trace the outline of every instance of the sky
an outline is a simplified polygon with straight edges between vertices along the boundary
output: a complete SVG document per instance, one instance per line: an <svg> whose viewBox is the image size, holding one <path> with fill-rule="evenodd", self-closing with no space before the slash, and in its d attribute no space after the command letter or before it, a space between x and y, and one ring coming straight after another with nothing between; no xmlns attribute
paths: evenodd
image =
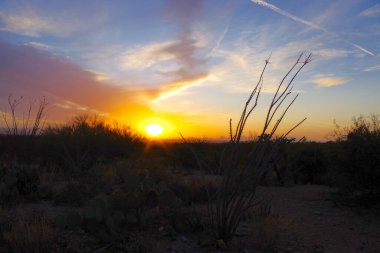
<svg viewBox="0 0 380 253"><path fill-rule="evenodd" d="M268 104L279 82L302 52L312 53L312 60L301 72L294 82L294 92L299 94L279 129L278 135L287 130L306 116L306 121L293 132L293 136L299 138L305 136L308 140L327 141L335 127L334 121L341 126L349 125L353 117L361 115L380 114L380 1L376 0L281 0L145 0L141 1L127 0L66 0L1 0L0 5L0 109L6 116L9 110L7 103L8 97L24 97L18 111L20 117L28 104L45 96L49 103L46 118L48 124L59 125L80 114L99 115L109 121L123 123L143 134L146 124L157 123L165 128L161 138L178 138L180 133L187 137L215 139L227 138L229 134L229 118L236 125L246 100L254 85L258 80L266 59L270 58L257 108L248 122L243 136L250 138L260 131Z"/></svg>

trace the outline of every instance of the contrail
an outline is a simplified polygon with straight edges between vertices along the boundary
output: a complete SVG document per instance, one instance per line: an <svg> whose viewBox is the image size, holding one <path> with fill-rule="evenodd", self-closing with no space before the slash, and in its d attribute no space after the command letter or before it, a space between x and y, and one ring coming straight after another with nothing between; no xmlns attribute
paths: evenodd
<svg viewBox="0 0 380 253"><path fill-rule="evenodd" d="M370 55L375 56L373 53L368 50L367 50L364 48L356 44L349 41L345 40L345 42L364 52Z"/></svg>
<svg viewBox="0 0 380 253"><path fill-rule="evenodd" d="M207 55L208 56L212 55L214 52L214 51L218 49L221 43L224 39L225 35L227 34L229 30L229 26L227 26L224 30L220 37L219 38L215 45L210 51Z"/></svg>
<svg viewBox="0 0 380 253"><path fill-rule="evenodd" d="M304 19L298 17L286 11L281 9L274 5L268 3L263 0L252 0L250 1L254 3L265 7L271 9L271 10L291 19L295 21L303 24L315 29L322 31L326 33L334 36L340 39L363 52L372 56L376 56L374 54L368 50L356 44L341 38L336 34L331 32L324 28L316 24Z"/></svg>

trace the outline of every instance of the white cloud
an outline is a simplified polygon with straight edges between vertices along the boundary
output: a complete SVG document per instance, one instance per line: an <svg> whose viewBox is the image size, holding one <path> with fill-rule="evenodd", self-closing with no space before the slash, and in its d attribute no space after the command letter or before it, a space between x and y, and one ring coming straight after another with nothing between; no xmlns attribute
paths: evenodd
<svg viewBox="0 0 380 253"><path fill-rule="evenodd" d="M341 77L329 76L326 76L322 77L318 77L310 81L311 82L319 86L320 87L331 87L345 84L346 83L351 80Z"/></svg>
<svg viewBox="0 0 380 253"><path fill-rule="evenodd" d="M17 13L10 13L0 12L0 16L1 26L0 30L32 37L39 37L43 34L47 34L60 35L66 34L71 31L68 26L63 23L59 23L51 17L43 16L32 10L24 10Z"/></svg>
<svg viewBox="0 0 380 253"><path fill-rule="evenodd" d="M30 42L24 43L24 45L33 47L37 49L44 50L48 50L48 51L53 49L53 47L49 45L43 43L37 42L32 42L34 41Z"/></svg>
<svg viewBox="0 0 380 253"><path fill-rule="evenodd" d="M69 12L63 12L53 13L40 10L29 7L20 7L14 10L0 11L0 31L4 31L36 38L45 35L53 35L59 37L64 37L76 32L85 30L91 27L93 27L103 22L106 17L102 14L93 15L90 17L83 17L89 14L84 14L80 17L74 13Z"/></svg>
<svg viewBox="0 0 380 253"><path fill-rule="evenodd" d="M380 4L377 4L365 10L359 14L359 16L366 17L374 17L379 15L380 13Z"/></svg>
<svg viewBox="0 0 380 253"><path fill-rule="evenodd" d="M376 66L369 67L363 70L363 71L367 72L380 71L380 65L374 65Z"/></svg>
<svg viewBox="0 0 380 253"><path fill-rule="evenodd" d="M174 58L174 55L162 51L162 49L168 46L174 42L168 41L163 42L156 42L145 45L140 45L134 48L128 50L123 53L120 58L122 68L129 70L142 70L150 67L158 63L170 60Z"/></svg>
<svg viewBox="0 0 380 253"><path fill-rule="evenodd" d="M346 50L342 50L330 48L324 48L322 49L321 49L313 51L313 55L324 58L330 59L335 58L339 58L348 56L351 52Z"/></svg>

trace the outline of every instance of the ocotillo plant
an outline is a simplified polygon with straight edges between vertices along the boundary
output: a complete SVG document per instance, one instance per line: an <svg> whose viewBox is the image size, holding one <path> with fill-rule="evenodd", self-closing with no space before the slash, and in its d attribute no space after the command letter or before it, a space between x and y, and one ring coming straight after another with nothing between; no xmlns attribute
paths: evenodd
<svg viewBox="0 0 380 253"><path fill-rule="evenodd" d="M242 113L236 127L234 127L230 118L229 129L230 139L221 155L219 165L223 180L221 186L217 192L209 195L208 216L213 229L217 238L229 241L234 235L241 221L243 214L257 203L255 197L256 189L262 177L270 168L269 163L277 158L279 145L289 141L287 137L291 132L306 120L305 117L286 132L280 135L276 133L286 114L297 98L298 94L292 96L294 87L293 82L302 69L311 61L311 54L306 54L302 53L290 69L284 76L278 85L267 110L264 124L260 134L255 142L253 142L247 157L243 159L240 158L240 145L243 133L248 120L258 105L264 81L264 75L269 63L269 58L266 60L259 79L254 87L245 103Z"/></svg>
<svg viewBox="0 0 380 253"><path fill-rule="evenodd" d="M45 97L42 97L38 102L38 108L33 116L33 104L31 103L28 108L26 114L24 111L21 116L16 114L16 110L22 101L24 97L14 98L9 95L8 100L9 109L10 109L9 113L3 112L2 116L5 126L6 126L5 131L7 135L14 135L35 136L39 134L43 126L45 113L48 104Z"/></svg>

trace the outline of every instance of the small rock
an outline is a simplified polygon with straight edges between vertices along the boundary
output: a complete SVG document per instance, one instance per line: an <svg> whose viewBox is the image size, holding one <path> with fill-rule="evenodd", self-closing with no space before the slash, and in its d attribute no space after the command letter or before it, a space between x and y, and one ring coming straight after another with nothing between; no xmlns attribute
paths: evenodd
<svg viewBox="0 0 380 253"><path fill-rule="evenodd" d="M107 247L102 247L97 249L93 252L96 253L106 253L107 251Z"/></svg>
<svg viewBox="0 0 380 253"><path fill-rule="evenodd" d="M226 250L227 248L227 246L223 240L217 240L217 247L222 250Z"/></svg>
<svg viewBox="0 0 380 253"><path fill-rule="evenodd" d="M186 242L189 240L184 236L182 236L180 237L181 241Z"/></svg>
<svg viewBox="0 0 380 253"><path fill-rule="evenodd" d="M173 227L171 226L161 226L159 229L160 234L163 236L175 236L177 234Z"/></svg>
<svg viewBox="0 0 380 253"><path fill-rule="evenodd" d="M198 245L202 247L209 247L215 244L214 243L214 242L209 236L203 235L198 239Z"/></svg>

